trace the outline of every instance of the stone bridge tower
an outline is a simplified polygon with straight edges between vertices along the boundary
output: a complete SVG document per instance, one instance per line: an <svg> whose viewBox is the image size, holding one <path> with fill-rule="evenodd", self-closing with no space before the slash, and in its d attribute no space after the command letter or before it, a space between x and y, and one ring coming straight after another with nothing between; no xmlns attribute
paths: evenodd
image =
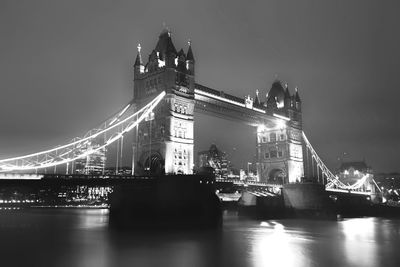
<svg viewBox="0 0 400 267"><path fill-rule="evenodd" d="M276 80L273 84L267 95L266 101L263 105L267 114L276 117L276 123L268 122L264 124L260 124L257 129L257 171L259 181L264 182L281 184L292 183L300 180L304 174L303 157L302 123L301 102L297 88L293 95L290 94L287 84L283 87L280 81ZM261 103L256 95L256 102Z"/></svg>
<svg viewBox="0 0 400 267"><path fill-rule="evenodd" d="M150 116L140 124L134 137L133 154L134 173L139 175L145 173L156 174L165 173L170 174L175 173L192 174L194 157L193 153L194 141L193 137L194 93L194 66L195 62L190 42L186 54L182 49L178 52L173 44L170 31L165 29L161 33L157 44L150 54L147 63L143 63L139 45L138 54L134 66L134 95L135 103L138 109L164 90L167 94Z"/></svg>

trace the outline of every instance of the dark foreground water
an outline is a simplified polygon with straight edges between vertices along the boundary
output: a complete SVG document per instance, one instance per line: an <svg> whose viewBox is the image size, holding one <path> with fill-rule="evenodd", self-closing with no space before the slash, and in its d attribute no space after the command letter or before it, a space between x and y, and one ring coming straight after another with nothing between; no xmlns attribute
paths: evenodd
<svg viewBox="0 0 400 267"><path fill-rule="evenodd" d="M160 231L116 232L108 229L108 211L89 209L43 209L35 210L0 211L0 266L94 266L98 267L107 266L229 266L233 267L238 266L400 266L400 221L375 218L346 219L342 221L283 220L257 221L240 218L233 212L224 214L224 228L220 231L182 231L164 232Z"/></svg>

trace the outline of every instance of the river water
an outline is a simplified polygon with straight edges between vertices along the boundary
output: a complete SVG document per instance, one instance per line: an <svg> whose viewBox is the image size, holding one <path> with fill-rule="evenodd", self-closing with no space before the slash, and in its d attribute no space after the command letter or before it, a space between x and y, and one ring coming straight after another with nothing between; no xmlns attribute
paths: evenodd
<svg viewBox="0 0 400 267"><path fill-rule="evenodd" d="M224 212L224 227L219 231L181 231L165 232L156 230L148 231L122 232L108 229L108 209L33 209L31 210L0 211L0 266L66 266L70 267L81 266L169 266L173 267L188 266L304 266L400 266L400 220L393 220L377 218L358 218L335 221L300 220L296 219L260 221L238 217L235 212Z"/></svg>

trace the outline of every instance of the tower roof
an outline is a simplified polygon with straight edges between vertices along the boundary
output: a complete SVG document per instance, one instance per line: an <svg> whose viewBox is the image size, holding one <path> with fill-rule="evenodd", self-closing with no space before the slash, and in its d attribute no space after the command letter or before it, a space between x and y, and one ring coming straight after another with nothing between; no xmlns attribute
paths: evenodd
<svg viewBox="0 0 400 267"><path fill-rule="evenodd" d="M278 107L283 106L283 102L285 97L285 92L283 87L280 81L279 80L275 80L270 89L267 96L267 102L272 102L272 100L274 100L278 103L277 104Z"/></svg>
<svg viewBox="0 0 400 267"><path fill-rule="evenodd" d="M340 167L339 169L340 171L349 170L350 168L354 168L356 170L360 171L364 171L369 169L367 165L364 161L355 161L351 162L343 162Z"/></svg>
<svg viewBox="0 0 400 267"><path fill-rule="evenodd" d="M159 36L159 39L156 46L155 50L160 53L160 59L164 60L163 56L170 53L174 53L176 56L177 52L176 49L172 41L170 31L169 31L166 29L164 29Z"/></svg>

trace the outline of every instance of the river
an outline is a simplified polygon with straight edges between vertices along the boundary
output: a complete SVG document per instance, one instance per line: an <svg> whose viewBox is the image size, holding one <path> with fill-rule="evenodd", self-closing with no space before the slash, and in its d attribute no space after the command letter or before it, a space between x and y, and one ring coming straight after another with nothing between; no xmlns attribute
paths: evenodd
<svg viewBox="0 0 400 267"><path fill-rule="evenodd" d="M108 229L108 209L28 209L12 211L0 211L0 266L63 266L67 267L90 266L161 266L165 267L196 266L325 266L400 266L400 220L376 218L357 218L334 221L303 220L295 219L259 221L238 217L235 212L224 212L224 225L220 231L177 231L167 232L156 230L125 232Z"/></svg>

